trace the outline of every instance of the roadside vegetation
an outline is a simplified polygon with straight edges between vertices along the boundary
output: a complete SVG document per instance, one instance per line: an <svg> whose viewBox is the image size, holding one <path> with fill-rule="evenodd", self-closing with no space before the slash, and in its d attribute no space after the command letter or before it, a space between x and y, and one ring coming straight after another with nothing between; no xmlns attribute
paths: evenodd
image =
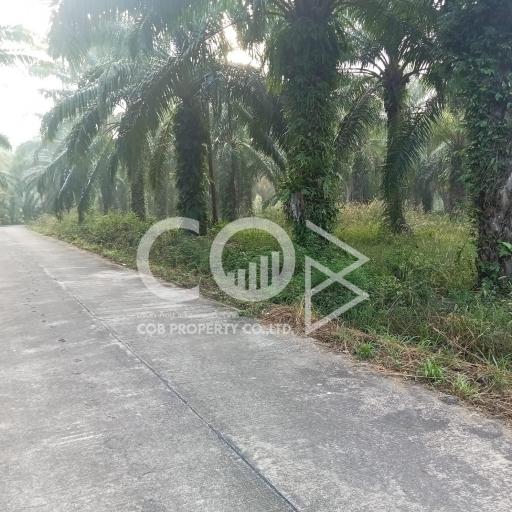
<svg viewBox="0 0 512 512"><path fill-rule="evenodd" d="M342 350L387 372L423 382L468 401L500 416L512 418L512 297L474 289L477 272L474 262L476 248L472 241L470 220L464 218L454 219L440 213L426 214L417 210L407 210L407 219L412 228L412 234L391 235L381 222L382 203L374 202L370 204L350 204L342 208L335 232L342 239L370 257L369 263L351 275L351 281L370 293L370 300L344 315L341 321L320 330L315 336L335 350ZM200 285L203 295L234 305L245 314L259 317L268 322L289 324L299 333L303 331L304 257L308 255L335 270L345 268L351 259L335 248L296 245L298 267L294 278L285 291L271 301L250 306L233 300L218 289L209 269L209 251L219 226L204 236L198 237L178 233L163 235L156 243L151 255L152 270L159 277L186 287ZM72 212L60 220L47 215L32 226L38 232L64 240L85 249L99 253L118 263L134 268L138 243L155 219L142 220L131 213L92 214L82 223L78 223L76 213ZM225 268L235 270L277 248L274 240L261 232L247 232L232 240L225 251ZM320 317L340 307L347 298L345 292L333 285L314 301L316 315ZM292 230L283 216L277 209L266 211L266 216ZM319 275L315 279L320 283L326 278Z"/></svg>
<svg viewBox="0 0 512 512"><path fill-rule="evenodd" d="M349 277L372 297L318 334L324 341L394 373L421 380L504 415L511 415L512 189L512 3L508 0L223 0L144 1L140 0L56 0L47 48L54 61L38 68L59 77L63 87L45 93L54 98L54 107L42 118L41 137L10 152L8 140L0 138L0 223L36 222L34 228L133 266L137 243L153 221L175 215L198 220L202 232L197 238L182 234L162 236L152 255L157 274L182 285L201 283L204 293L225 300L211 280L208 255L211 241L224 224L242 217L261 214L283 225L294 239L299 263L294 280L277 299L257 306L238 305L247 313L290 322L298 331L302 329L305 256L311 256L334 270L345 268L350 258L312 236L306 222L311 221L368 255L372 261ZM276 247L273 238L249 232L233 240L225 256L226 267L239 268ZM347 299L346 291L334 285L315 298L317 315L329 313ZM5 42L19 37L17 30L0 28L0 66L25 62L1 50Z"/></svg>

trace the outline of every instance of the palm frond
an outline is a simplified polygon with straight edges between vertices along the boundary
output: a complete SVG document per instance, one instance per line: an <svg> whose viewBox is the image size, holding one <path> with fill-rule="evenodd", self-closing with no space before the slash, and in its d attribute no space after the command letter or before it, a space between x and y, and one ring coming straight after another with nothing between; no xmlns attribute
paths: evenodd
<svg viewBox="0 0 512 512"><path fill-rule="evenodd" d="M35 59L24 51L17 48L16 46L21 43L27 45L33 44L33 39L29 32L21 26L0 26L0 44L3 44L0 48L0 66L9 66L16 63L27 64L35 63ZM3 46L6 42L10 47L6 48Z"/></svg>
<svg viewBox="0 0 512 512"><path fill-rule="evenodd" d="M95 164L85 186L81 192L77 207L78 209L79 216L81 219L83 215L90 207L93 199L93 195L96 184L100 182L103 184L113 181L112 169L113 169L112 165L116 158L115 151L115 143L110 139L100 142L101 149L98 150L101 151L100 155Z"/></svg>
<svg viewBox="0 0 512 512"><path fill-rule="evenodd" d="M171 57L165 64L158 63L140 86L136 88L124 114L121 120L118 141L118 149L120 158L132 168L136 168L148 146L149 136L155 133L159 126L161 119L169 107L174 94L174 85L179 78L180 68L175 59Z"/></svg>
<svg viewBox="0 0 512 512"><path fill-rule="evenodd" d="M207 0L153 0L149 2L145 0L89 0L85 3L81 0L62 0L55 14L50 35L50 45L53 49L55 55L65 57L71 60L78 59L83 55L95 44L94 33L98 31L98 26L112 20L116 21L129 19L137 28L136 38L138 43L144 43L148 48L152 48L155 41L163 34L179 28L184 17L191 20L212 8L212 4ZM228 2L224 1L216 2L213 7L218 11Z"/></svg>
<svg viewBox="0 0 512 512"><path fill-rule="evenodd" d="M14 51L9 51L4 49L0 49L0 66L9 66L13 65L17 63L28 65L33 64L35 61L34 57L26 54Z"/></svg>
<svg viewBox="0 0 512 512"><path fill-rule="evenodd" d="M361 92L357 91L358 94L351 97L351 105L347 113L343 110L339 114L340 121L336 141L337 152L339 159L346 159L353 150L364 143L366 137L371 126L379 123L381 112L381 103L376 95L376 87L367 86L363 88Z"/></svg>
<svg viewBox="0 0 512 512"><path fill-rule="evenodd" d="M442 112L442 108L436 97L429 101L421 108L411 111L405 116L399 131L395 135L391 142L385 167L391 170L386 175L390 177L392 182L387 185L400 188L404 186L404 181L407 176L409 171L421 157L421 151L428 142L436 122L439 118Z"/></svg>
<svg viewBox="0 0 512 512"><path fill-rule="evenodd" d="M170 151L173 145L173 138L174 120L172 114L168 114L161 125L151 149L152 151L149 166L149 182L154 191L162 181L162 176L165 171L165 165L170 155Z"/></svg>
<svg viewBox="0 0 512 512"><path fill-rule="evenodd" d="M124 61L108 62L89 71L82 87L61 99L43 118L42 127L43 137L51 141L55 138L61 125L67 120L73 119L84 114L94 108L101 114L101 118L105 119L121 101L124 91L129 84L134 72L134 64Z"/></svg>

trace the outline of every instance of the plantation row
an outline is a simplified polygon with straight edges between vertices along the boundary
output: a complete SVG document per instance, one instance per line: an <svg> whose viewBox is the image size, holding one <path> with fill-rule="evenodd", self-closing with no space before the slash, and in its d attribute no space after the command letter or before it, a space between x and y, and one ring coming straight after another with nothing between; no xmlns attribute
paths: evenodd
<svg viewBox="0 0 512 512"><path fill-rule="evenodd" d="M330 231L336 228L340 204L348 202L368 202L378 197L384 199L383 224L394 233L408 233L411 228L404 211L407 203L456 215L468 213L474 219L477 271L475 279L486 289L509 290L512 267L512 115L512 90L510 48L512 37L512 7L508 0L221 0L217 1L60 0L56 5L48 44L54 63L41 63L0 49L0 63L10 64L19 59L39 72L59 76L63 88L46 92L55 99L55 106L43 119L41 140L22 145L13 156L3 155L0 215L3 222L23 222L45 212L60 214L76 206L80 223L91 211L130 210L143 220L149 214L158 218L176 214L200 220L203 233L216 224L277 205L285 214L299 243L306 240L306 219ZM19 30L2 28L0 41L28 40L28 36ZM251 66L238 63L251 59Z"/></svg>

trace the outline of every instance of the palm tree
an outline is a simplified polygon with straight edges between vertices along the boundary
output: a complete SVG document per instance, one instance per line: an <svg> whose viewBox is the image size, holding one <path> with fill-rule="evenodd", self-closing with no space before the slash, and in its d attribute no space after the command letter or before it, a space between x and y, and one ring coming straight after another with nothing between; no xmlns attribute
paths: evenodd
<svg viewBox="0 0 512 512"><path fill-rule="evenodd" d="M423 202L424 211L431 211L434 192L439 192L443 199L445 211L451 214L456 214L464 208L466 200L466 152L468 148L467 136L460 117L446 109L433 126L431 135L424 147L415 168L415 178L413 190L417 203Z"/></svg>
<svg viewBox="0 0 512 512"><path fill-rule="evenodd" d="M0 151L0 193L6 191L8 186L9 167L11 160L11 155L4 151Z"/></svg>
<svg viewBox="0 0 512 512"><path fill-rule="evenodd" d="M224 46L221 18L207 17L185 25L169 36L172 52L153 57L151 69L147 77L132 93L126 112L121 121L118 147L122 158L136 166L145 151L147 137L157 131L163 117L168 121L168 130L172 132L176 166L176 185L178 192L178 208L182 215L199 220L203 232L206 228L208 213L207 188L206 179L208 164L209 135L208 131L209 113L206 88L217 66L217 54ZM168 117L170 108L173 114Z"/></svg>
<svg viewBox="0 0 512 512"><path fill-rule="evenodd" d="M255 134L254 111L259 107L255 103L261 95L262 79L254 80L254 74L245 69L229 67L219 59L226 47L223 30L224 11L210 11L192 21L184 20L170 30L167 24L157 21L159 15L151 9L156 6L148 6L144 17L153 19L152 28L160 32L160 37L154 39L150 48L139 48L138 61L133 67L139 70L138 79L126 72L121 82L125 83L122 97L125 107L116 135L116 153L120 161L124 163L132 180L132 206L141 217L145 211L143 184L144 156L151 154L148 172L154 189L161 192L160 179L164 176L170 150L174 153L178 208L184 216L198 219L204 232L207 216L206 174L208 174L213 223L217 220L216 208L217 204L213 165L213 143L211 139L211 105L215 102L247 102L247 121ZM114 102L109 102L107 108L100 108L106 97L98 98L100 91L116 92L119 88L117 83L111 84L110 74L105 81L104 73L92 73L94 81L82 80L84 87L67 100L68 105L58 106L51 115L55 121L47 124L59 124L67 117L73 117L86 106L95 110L93 128L98 128L100 113L111 113ZM84 40L75 45L86 50L90 48L92 37L85 37L85 30L94 30L92 23L101 3L95 4L85 20L71 8L73 1L63 1L52 32L52 40L60 55L69 45L62 44L62 18L72 23L78 34L84 35ZM148 28L133 22L132 38L139 37ZM111 13L105 3L101 12L115 17L120 12ZM78 155L71 153L67 159L73 165ZM136 4L129 12L136 12L143 6ZM72 54L71 59L83 59L83 55ZM256 81L261 87L254 95ZM119 11L123 11L123 2L118 2ZM64 38L70 37L65 28ZM77 127L85 121L80 118Z"/></svg>
<svg viewBox="0 0 512 512"><path fill-rule="evenodd" d="M47 187L61 183L55 205L57 212L70 202L78 206L79 216L81 220L99 183L104 212L111 207L118 168L128 171L132 210L141 217L145 217L144 190L144 181L138 167L125 165L120 159L113 139L119 130L120 111L126 108L135 84L142 82L149 67L150 57L146 55L131 55L130 42L134 36L134 23L128 20L113 21L101 25L101 31L95 31L85 45L78 40L73 44L68 44L65 51L58 46L62 41L54 34L59 33L59 21L57 17L51 33L53 44L50 48L55 55L66 56L71 68L67 70L68 76L66 82L79 84L75 89L69 88L57 94L58 101L55 106L43 119L42 130L45 141L54 141L64 125L67 135L61 142L60 150L45 175L41 176L41 189L48 191Z"/></svg>
<svg viewBox="0 0 512 512"><path fill-rule="evenodd" d="M442 194L444 178L449 172L448 164L445 153L445 142L436 140L435 136L425 145L413 170L411 193L412 193L414 203L422 208L425 213L429 213L433 211L434 207L435 194L438 190L445 198L446 194Z"/></svg>
<svg viewBox="0 0 512 512"><path fill-rule="evenodd" d="M124 60L108 60L96 62L85 71L80 79L80 85L77 91L64 91L53 109L45 115L42 125L43 140L47 143L52 143L55 148L55 156L48 164L44 172L39 173L39 189L42 194L53 197L53 209L57 214L75 204L78 208L80 221L82 221L96 183L100 182L104 200L110 192L107 183L113 184L119 163L110 131L116 128L116 120L113 114L114 110L121 105L128 93L127 89L131 77L136 74L131 62ZM108 210L108 199L104 203Z"/></svg>
<svg viewBox="0 0 512 512"><path fill-rule="evenodd" d="M223 199L220 209L223 220L231 221L251 213L253 202L253 192L259 179L265 178L276 187L283 174L283 170L272 155L281 151L276 140L271 140L272 150L271 154L263 149L258 149L257 144L251 134L251 130L244 115L248 112L229 103L223 103L220 110L214 118L215 122L212 133L213 137L213 148L216 178L219 184L220 195Z"/></svg>
<svg viewBox="0 0 512 512"><path fill-rule="evenodd" d="M442 152L442 158L447 162L446 171L447 191L445 204L445 208L448 213L453 214L457 212L463 206L467 199L466 182L467 167L466 162L466 153L468 149L468 137L462 121L461 116L450 111L445 111L436 126L434 131L441 140L440 149Z"/></svg>
<svg viewBox="0 0 512 512"><path fill-rule="evenodd" d="M481 284L504 289L509 292L512 279L512 84L512 62L510 58L510 42L512 38L512 10L509 0L452 0L444 5L441 39L450 70L454 75L456 87L464 99L464 122L470 142L467 149L469 166L468 181L474 207L475 223L478 230L478 270Z"/></svg>
<svg viewBox="0 0 512 512"><path fill-rule="evenodd" d="M353 69L374 78L381 84L387 121L387 155L383 170L382 188L386 206L386 216L392 230L398 232L408 229L404 212L404 202L406 194L406 178L428 137L432 121L439 113L439 108L435 97L424 103L422 107L410 108L407 104L408 86L412 78L427 77L435 60L434 29L438 14L431 0L422 0L412 3L406 0L361 0L353 11L361 29L353 35L358 48L357 55L358 67Z"/></svg>
<svg viewBox="0 0 512 512"><path fill-rule="evenodd" d="M25 53L9 46L19 43L31 44L32 40L30 35L23 27L19 26L12 27L6 26L0 26L0 66L9 66L19 62L24 63L28 63L32 62L32 58ZM4 135L0 133L0 149L5 149L10 150L11 146L8 138ZM4 47L7 43L8 47Z"/></svg>
<svg viewBox="0 0 512 512"><path fill-rule="evenodd" d="M344 59L343 32L339 14L345 2L338 0L293 0L286 2L279 0L260 1L252 0L246 2L249 12L250 22L243 34L246 40L261 41L267 33L266 58L273 88L281 93L287 125L285 147L288 159L289 172L286 186L288 191L288 212L295 224L298 237L305 235L305 226L307 219L329 230L337 215L337 209L330 185L336 174L335 163L336 114L335 93L339 84L338 64Z"/></svg>
<svg viewBox="0 0 512 512"><path fill-rule="evenodd" d="M347 197L350 202L368 203L378 197L380 178L380 172L385 158L386 150L385 146L386 142L386 134L385 125L382 119L370 126L367 139L358 145L354 153L350 163L350 175L348 178L348 184Z"/></svg>
<svg viewBox="0 0 512 512"><path fill-rule="evenodd" d="M4 213L4 220L11 224L15 224L23 222L27 222L35 218L40 211L41 204L32 177L34 160L34 156L40 145L39 140L33 140L20 145L10 157L4 172L0 173L0 188L4 188L6 192L4 195L2 209Z"/></svg>

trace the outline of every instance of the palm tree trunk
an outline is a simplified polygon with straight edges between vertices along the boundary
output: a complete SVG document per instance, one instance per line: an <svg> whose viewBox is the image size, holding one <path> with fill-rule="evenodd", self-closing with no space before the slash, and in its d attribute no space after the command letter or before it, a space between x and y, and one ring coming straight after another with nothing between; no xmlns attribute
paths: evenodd
<svg viewBox="0 0 512 512"><path fill-rule="evenodd" d="M228 124L227 133L227 142L230 149L229 164L222 175L222 189L223 193L222 210L222 216L224 220L233 221L237 218L239 210L239 193L238 180L240 172L238 156L236 153L234 138L234 130L231 106L227 105L227 120Z"/></svg>
<svg viewBox="0 0 512 512"><path fill-rule="evenodd" d="M101 188L101 203L102 211L103 215L107 215L109 212L112 206L113 202L113 189L105 190L103 186Z"/></svg>
<svg viewBox="0 0 512 512"><path fill-rule="evenodd" d="M327 230L331 229L337 215L335 198L331 192L330 181L335 175L335 154L334 150L335 122L334 94L339 80L337 66L341 56L338 36L334 27L334 14L328 8L320 13L313 2L300 3L300 11L295 19L291 20L284 40L278 42L279 46L286 47L293 43L293 51L287 50L286 62L279 62L279 69L274 70L274 75L284 76L283 94L285 115L288 126L286 145L289 165L289 176L287 187L289 198L284 210L294 223L296 237L303 238L306 234L306 221L310 221Z"/></svg>
<svg viewBox="0 0 512 512"><path fill-rule="evenodd" d="M362 152L358 150L352 168L352 173L350 183L349 200L358 203L368 203L372 200L371 189L371 182L368 167L368 162L365 160Z"/></svg>
<svg viewBox="0 0 512 512"><path fill-rule="evenodd" d="M512 159L511 157L498 187L484 189L477 198L478 220L478 246L479 276L481 284L488 281L504 284L512 281Z"/></svg>
<svg viewBox="0 0 512 512"><path fill-rule="evenodd" d="M207 105L205 112L207 123L207 143L208 165L208 171L209 189L211 205L211 221L212 225L216 225L219 221L218 210L217 189L215 176L213 148L210 117L209 107Z"/></svg>
<svg viewBox="0 0 512 512"><path fill-rule="evenodd" d="M387 153L383 173L383 193L385 204L385 212L388 223L392 231L397 233L407 231L408 227L406 222L404 209L405 195L405 178L399 170L399 166L395 165L395 156L398 152L399 136L402 126L402 108L406 90L406 84L398 67L391 64L384 77L384 104L387 117Z"/></svg>
<svg viewBox="0 0 512 512"><path fill-rule="evenodd" d="M182 216L199 221L201 234L205 234L207 227L207 203L205 178L206 174L206 161L207 157L205 149L207 145L207 136L202 108L200 101L193 97L182 100L175 113L174 125L175 137L176 165L176 185L178 193L178 210Z"/></svg>
<svg viewBox="0 0 512 512"><path fill-rule="evenodd" d="M102 211L104 215L108 214L114 203L115 187L115 179L110 172L108 175L103 176L100 185Z"/></svg>
<svg viewBox="0 0 512 512"><path fill-rule="evenodd" d="M137 168L132 175L130 181L131 203L131 211L137 215L141 219L146 219L145 195L145 191L144 176L141 168Z"/></svg>
<svg viewBox="0 0 512 512"><path fill-rule="evenodd" d="M423 186L421 194L421 200L423 211L426 213L432 213L434 206L434 194L431 182L427 181L427 182L423 183Z"/></svg>
<svg viewBox="0 0 512 512"><path fill-rule="evenodd" d="M240 174L239 187L239 211L240 215L247 216L252 215L253 211L253 188L254 182L251 176L247 175L243 176L243 178Z"/></svg>
<svg viewBox="0 0 512 512"><path fill-rule="evenodd" d="M223 200L221 204L222 217L224 220L231 221L236 220L238 212L238 200L237 179L239 162L236 154L232 150L229 160L229 164L222 174L222 192Z"/></svg>
<svg viewBox="0 0 512 512"><path fill-rule="evenodd" d="M156 191L155 192L155 211L156 215L159 220L165 219L168 217L169 197L169 177L168 172L164 172Z"/></svg>
<svg viewBox="0 0 512 512"><path fill-rule="evenodd" d="M450 164L450 170L448 186L448 204L446 205L446 209L449 214L454 214L459 207L464 203L466 193L463 178L463 157L459 153L452 156Z"/></svg>

